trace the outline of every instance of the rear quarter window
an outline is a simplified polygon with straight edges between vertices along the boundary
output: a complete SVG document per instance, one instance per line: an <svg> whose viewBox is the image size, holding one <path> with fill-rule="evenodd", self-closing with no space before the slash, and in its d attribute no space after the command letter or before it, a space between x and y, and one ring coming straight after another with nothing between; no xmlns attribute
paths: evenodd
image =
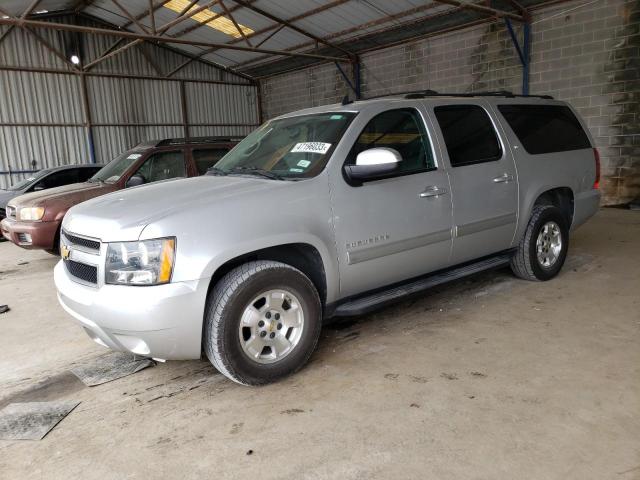
<svg viewBox="0 0 640 480"><path fill-rule="evenodd" d="M575 115L568 106L556 105L499 105L498 109L518 138L524 148L528 153L533 155L576 150L591 148L589 139Z"/></svg>

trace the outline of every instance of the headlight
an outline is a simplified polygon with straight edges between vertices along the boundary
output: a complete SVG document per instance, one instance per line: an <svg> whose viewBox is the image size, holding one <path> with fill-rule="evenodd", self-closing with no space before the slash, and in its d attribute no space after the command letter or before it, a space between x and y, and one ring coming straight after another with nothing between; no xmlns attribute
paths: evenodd
<svg viewBox="0 0 640 480"><path fill-rule="evenodd" d="M174 237L136 242L109 243L107 251L105 274L105 282L109 284L130 285L156 285L168 283L171 279L175 255L175 249L176 241Z"/></svg>
<svg viewBox="0 0 640 480"><path fill-rule="evenodd" d="M42 219L44 215L45 209L42 207L29 207L25 208L21 208L19 212L19 220L24 221L38 221Z"/></svg>

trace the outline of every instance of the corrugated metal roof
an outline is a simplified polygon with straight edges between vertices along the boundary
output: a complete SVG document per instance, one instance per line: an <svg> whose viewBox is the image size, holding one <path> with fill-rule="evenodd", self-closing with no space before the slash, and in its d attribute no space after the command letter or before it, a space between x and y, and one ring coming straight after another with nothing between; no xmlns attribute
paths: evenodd
<svg viewBox="0 0 640 480"><path fill-rule="evenodd" d="M345 56L344 50L357 53L463 25L470 22L493 18L488 14L459 8L432 0L225 0L225 4L232 14L233 19L247 31L253 31L248 36L252 44L275 50L305 51L334 56ZM185 19L167 30L164 35L178 37L184 40L245 46L245 41L231 26L230 20L221 5L207 0L199 0L192 8L209 7L198 13L209 22L202 23L192 18ZM314 63L319 60L270 56L258 52L222 49L203 55L203 59L258 76ZM143 32L112 0L94 0L82 9L84 13L130 31ZM190 0L154 0L157 8L154 13L155 26L159 29L179 18L181 7L190 5ZM147 31L151 31L151 18L148 13L149 4L147 0L119 0L121 4ZM74 2L58 0L42 0L37 9L68 9ZM502 10L518 13L513 1L505 0L492 0L491 5ZM174 44L175 48L196 56L204 51L206 47ZM7 0L2 7L16 14L24 7L25 2ZM288 26L271 36L280 25L278 19L288 21L297 28ZM519 0L524 5L534 5L553 0ZM316 45L312 37L318 37L339 47L333 48L321 42ZM225 22L225 32L213 27L218 22ZM475 0L478 4L487 5L483 1Z"/></svg>

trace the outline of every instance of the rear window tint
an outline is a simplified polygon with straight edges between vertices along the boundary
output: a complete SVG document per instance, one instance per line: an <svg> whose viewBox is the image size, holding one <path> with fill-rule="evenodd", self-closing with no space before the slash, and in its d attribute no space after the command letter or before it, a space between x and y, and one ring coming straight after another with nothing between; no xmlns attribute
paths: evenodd
<svg viewBox="0 0 640 480"><path fill-rule="evenodd" d="M576 117L569 107L565 106L541 105L499 105L498 108L526 150L530 154L543 154L591 148L589 139Z"/></svg>
<svg viewBox="0 0 640 480"><path fill-rule="evenodd" d="M476 105L450 105L435 107L434 111L442 132L452 167L456 167L499 160L502 156L501 147L492 123L488 115L484 109Z"/></svg>

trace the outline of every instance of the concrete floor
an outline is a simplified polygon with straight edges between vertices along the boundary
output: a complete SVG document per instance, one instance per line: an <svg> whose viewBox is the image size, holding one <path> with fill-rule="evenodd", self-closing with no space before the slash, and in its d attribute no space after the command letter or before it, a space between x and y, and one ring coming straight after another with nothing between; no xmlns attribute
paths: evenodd
<svg viewBox="0 0 640 480"><path fill-rule="evenodd" d="M487 273L442 287L383 311L324 329L319 349L302 372L277 384L260 388L241 387L225 379L204 361L166 363L99 387L86 388L68 371L74 364L105 353L69 320L56 301L52 279L53 257L0 243L0 303L10 303L11 312L0 316L0 408L10 401L73 399L83 402L42 441L0 442L0 479L55 478L115 479L175 478L346 479L396 478L481 479L640 479L640 212L606 209L574 234L567 264L559 278L547 283L529 283L514 279L507 270Z"/></svg>

